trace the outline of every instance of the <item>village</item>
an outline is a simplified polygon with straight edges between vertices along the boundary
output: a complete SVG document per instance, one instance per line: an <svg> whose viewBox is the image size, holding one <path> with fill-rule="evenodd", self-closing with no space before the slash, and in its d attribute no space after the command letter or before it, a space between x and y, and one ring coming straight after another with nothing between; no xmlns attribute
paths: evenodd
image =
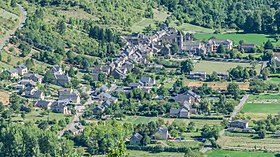
<svg viewBox="0 0 280 157"><path fill-rule="evenodd" d="M116 81L112 84L104 84L96 88L91 88L87 91L83 91L88 95L86 99L82 104L81 99L81 94L78 90L71 87L71 77L58 65L53 66L47 71L45 77L30 71L25 65L19 65L6 71L11 79L16 80L11 85L16 93L32 102L33 106L54 112L68 115L72 115L70 106L74 106L77 110L77 106L85 106L83 111L76 111L74 114L81 112L80 116L83 116L85 108L92 110L93 115L102 115L103 119L111 115L104 115L105 110L118 102L118 98L113 93L118 92L124 93L127 97L132 91L141 90L148 95L152 90L161 88L162 83L158 83L153 75L141 75L138 81L125 83L120 80L125 80L130 72L137 66L141 65L147 73L151 72L160 73L165 66L154 62L151 58L161 56L169 60L180 56L182 60L182 55L187 57L200 56L209 53L214 53L222 49L229 51L234 48L233 41L227 39L221 40L211 39L205 43L200 41L194 40L192 34L185 34L173 28L168 28L163 25L161 29L150 36L136 33L121 39L125 46L120 51L117 58L112 62L105 64L92 67L92 76L94 81L100 80L100 75L104 75L107 77L112 77L121 81ZM204 98L194 92L199 87L192 87L188 90L172 95L167 98L179 104L176 108L170 108L168 114L170 118L191 118L193 114L198 116L203 113L196 108ZM238 129L253 132L253 130L248 128L248 121L237 119L231 121L228 126L227 131L232 131ZM205 81L211 74L201 71L190 71L186 78L193 80ZM167 128L160 127L154 136L156 139L163 140L172 139ZM47 96L39 87L46 86L46 83L62 87ZM77 126L82 126L78 119L68 129L75 135L82 132L83 127L74 127ZM144 135L135 132L130 141L130 144L138 146ZM228 71L220 71L217 68L217 77L221 80L227 81L230 77ZM240 51L250 51L256 48L256 45L244 43L239 48ZM152 100L166 99L163 95L155 95ZM174 43L178 44L177 53L174 52ZM241 59L233 62L249 62ZM87 107L93 104L97 105L93 107Z"/></svg>

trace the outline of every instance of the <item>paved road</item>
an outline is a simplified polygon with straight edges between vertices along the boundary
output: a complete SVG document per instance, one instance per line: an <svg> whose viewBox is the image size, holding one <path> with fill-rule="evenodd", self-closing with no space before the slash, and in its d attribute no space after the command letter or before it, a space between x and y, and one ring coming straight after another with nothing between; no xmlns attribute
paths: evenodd
<svg viewBox="0 0 280 157"><path fill-rule="evenodd" d="M16 31L17 30L22 28L23 27L24 27L27 15L27 13L25 9L21 6L18 4L21 14L19 19L20 21L19 25L13 30L15 31L9 34L13 34L12 35L8 35L3 41L4 42L0 43L0 51L2 50L5 45L9 42L9 40L12 36Z"/></svg>
<svg viewBox="0 0 280 157"><path fill-rule="evenodd" d="M230 121L233 120L233 119L243 106L248 98L249 96L249 94L246 94L240 101L238 105L234 108L234 110L231 115L230 117Z"/></svg>
<svg viewBox="0 0 280 157"><path fill-rule="evenodd" d="M84 112L85 106L83 105L81 106L77 106L75 107L76 111L76 115L74 115L74 117L71 122L71 123L67 125L64 129L59 132L59 138L63 136L61 135L65 134L63 133L73 127L75 127L75 125L79 123L79 119L81 115L82 116Z"/></svg>
<svg viewBox="0 0 280 157"><path fill-rule="evenodd" d="M92 104L93 104L93 100L92 100L91 96L90 96L86 103L84 105L78 106L75 107L76 111L76 115L74 115L74 117L71 122L71 123L67 125L64 129L59 132L59 138L61 138L65 131L69 130L70 128L74 128L77 123L78 125L80 116L82 116L85 110L85 106ZM89 96L91 92L92 91L90 91L86 93L88 94Z"/></svg>

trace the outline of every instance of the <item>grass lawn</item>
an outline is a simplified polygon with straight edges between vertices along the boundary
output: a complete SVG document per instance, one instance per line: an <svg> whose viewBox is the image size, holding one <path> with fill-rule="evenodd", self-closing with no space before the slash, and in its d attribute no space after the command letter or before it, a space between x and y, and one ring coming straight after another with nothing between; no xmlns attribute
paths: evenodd
<svg viewBox="0 0 280 157"><path fill-rule="evenodd" d="M50 112L49 115L44 115L43 118L40 114L40 113L46 111L38 108L34 108L30 113L27 113L25 118L24 121L33 121L35 122L37 120L47 120L49 118L50 120L55 119L58 121L67 117L70 117L68 116L60 113L56 113ZM22 120L21 116L19 114L17 117L13 117L12 120L15 121ZM71 116L70 119L71 121Z"/></svg>
<svg viewBox="0 0 280 157"><path fill-rule="evenodd" d="M280 82L280 78L270 78L265 82L269 83L274 84L279 84Z"/></svg>
<svg viewBox="0 0 280 157"><path fill-rule="evenodd" d="M194 25L187 23L183 23L182 25L178 26L177 27L176 21L173 21L170 25L171 27L175 27L176 29L181 30L185 32L194 33L213 33L214 31L215 30L211 29L199 26Z"/></svg>
<svg viewBox="0 0 280 157"><path fill-rule="evenodd" d="M195 38L202 40L204 39L208 39L214 36L215 37L218 39L229 39L234 41L237 45L240 40L244 40L245 42L252 43L256 44L260 46L265 42L270 39L275 45L280 45L280 41L276 42L273 38L270 38L270 35L260 34L238 34L232 33L234 34L195 34Z"/></svg>
<svg viewBox="0 0 280 157"><path fill-rule="evenodd" d="M251 95L244 106L241 111L245 113L246 116L250 116L253 119L261 119L265 118L270 114L274 115L280 112L280 95L278 94L261 94L259 95Z"/></svg>
<svg viewBox="0 0 280 157"><path fill-rule="evenodd" d="M272 153L256 152L251 152L237 151L221 150L212 150L206 153L207 157L223 157L227 156L232 157L272 157L276 156Z"/></svg>
<svg viewBox="0 0 280 157"><path fill-rule="evenodd" d="M210 74L214 71L219 72L226 72L232 68L234 68L238 66L238 65L244 67L251 67L250 63L242 63L226 62L208 61L198 61L200 62L196 63L193 71L203 71L208 73L206 74ZM257 72L259 73L261 68L261 64L257 64L256 67Z"/></svg>
<svg viewBox="0 0 280 157"><path fill-rule="evenodd" d="M127 152L129 155L129 157L184 157L184 153L166 152L156 153L152 153L145 151L129 150L127 150Z"/></svg>
<svg viewBox="0 0 280 157"><path fill-rule="evenodd" d="M195 124L198 128L202 128L205 124L212 125L220 125L221 120L205 120L193 119L189 119L171 118L161 118L167 123L172 124L173 122L184 123L194 122ZM145 123L149 123L151 121L156 121L161 117L153 117L135 116L126 116L125 120L124 118L123 121L124 122L129 122L134 124Z"/></svg>
<svg viewBox="0 0 280 157"><path fill-rule="evenodd" d="M134 32L142 32L144 28L150 25L154 28L156 27L156 22L160 22L165 20L169 15L168 16L167 12L163 11L159 11L155 9L154 10L154 17L153 19L147 18L143 18L138 22L137 22L131 27L131 31Z"/></svg>
<svg viewBox="0 0 280 157"><path fill-rule="evenodd" d="M265 104L251 103L247 103L242 109L243 112L248 113L259 113L274 114L278 113L280 110L280 104L273 104L275 103L269 104Z"/></svg>

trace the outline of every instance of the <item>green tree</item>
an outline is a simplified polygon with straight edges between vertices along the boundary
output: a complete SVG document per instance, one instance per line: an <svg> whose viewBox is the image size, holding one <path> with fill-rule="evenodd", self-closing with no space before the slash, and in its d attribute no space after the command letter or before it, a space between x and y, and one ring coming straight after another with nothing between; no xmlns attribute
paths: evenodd
<svg viewBox="0 0 280 157"><path fill-rule="evenodd" d="M147 35L150 35L151 34L153 29L150 23L146 28L145 26L143 33Z"/></svg>
<svg viewBox="0 0 280 157"><path fill-rule="evenodd" d="M274 47L274 46L270 40L268 40L264 45L264 49L273 49Z"/></svg>
<svg viewBox="0 0 280 157"><path fill-rule="evenodd" d="M266 135L266 130L263 129L259 131L258 134L259 138L264 139Z"/></svg>
<svg viewBox="0 0 280 157"><path fill-rule="evenodd" d="M175 43L173 43L170 48L171 52L173 55L178 53L179 52L179 48L177 44Z"/></svg>
<svg viewBox="0 0 280 157"><path fill-rule="evenodd" d="M74 66L71 66L68 72L68 74L70 77L74 77L76 72L75 71L73 67Z"/></svg>
<svg viewBox="0 0 280 157"><path fill-rule="evenodd" d="M108 157L127 157L128 155L126 153L126 149L124 144L122 143L124 142L119 142L118 146L115 148L109 149L108 153L105 155Z"/></svg>
<svg viewBox="0 0 280 157"><path fill-rule="evenodd" d="M200 152L196 150L190 149L192 148L187 148L185 153L184 156L185 157L203 157L203 154Z"/></svg>
<svg viewBox="0 0 280 157"><path fill-rule="evenodd" d="M48 83L52 83L54 79L54 78L53 74L49 71L47 71L44 76L43 81L43 82Z"/></svg>
<svg viewBox="0 0 280 157"><path fill-rule="evenodd" d="M223 45L221 44L220 44L217 49L217 53L225 53L226 51Z"/></svg>
<svg viewBox="0 0 280 157"><path fill-rule="evenodd" d="M239 85L235 83L230 83L227 88L228 93L232 95L237 99L239 96L240 92Z"/></svg>
<svg viewBox="0 0 280 157"><path fill-rule="evenodd" d="M57 23L57 29L59 33L64 34L65 33L67 28L66 24L63 20L59 20Z"/></svg>
<svg viewBox="0 0 280 157"><path fill-rule="evenodd" d="M193 62L190 60L185 60L187 61L183 61L181 64L181 72L184 73L190 73L194 68Z"/></svg>

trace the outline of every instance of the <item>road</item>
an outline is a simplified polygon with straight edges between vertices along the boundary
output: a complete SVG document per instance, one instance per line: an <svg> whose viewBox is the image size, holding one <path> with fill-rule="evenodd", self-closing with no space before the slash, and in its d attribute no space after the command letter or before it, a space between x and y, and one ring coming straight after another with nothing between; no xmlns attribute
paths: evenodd
<svg viewBox="0 0 280 157"><path fill-rule="evenodd" d="M61 138L65 131L69 130L71 128L75 127L75 125L79 123L79 119L81 115L82 116L85 110L85 106L92 104L93 104L93 100L92 100L91 96L90 96L86 103L84 105L78 106L75 107L76 111L76 114L75 114L73 119L72 119L71 123L67 125L64 129L59 132L59 138ZM90 91L86 93L88 94L89 96L91 92L92 91Z"/></svg>
<svg viewBox="0 0 280 157"><path fill-rule="evenodd" d="M4 38L2 43L0 43L0 51L2 50L5 45L9 42L9 40L16 31L16 30L20 29L24 27L27 15L27 12L26 11L21 5L17 4L19 7L21 14L19 20L20 21L18 25L13 31L13 32L9 34L11 35L8 35Z"/></svg>
<svg viewBox="0 0 280 157"><path fill-rule="evenodd" d="M247 100L249 96L249 94L246 94L240 101L238 105L234 108L234 110L231 115L230 117L230 121L233 120L233 119L243 106Z"/></svg>
<svg viewBox="0 0 280 157"><path fill-rule="evenodd" d="M61 138L65 131L69 130L70 128L75 127L75 125L79 123L79 119L81 115L82 116L84 112L85 106L83 105L81 106L77 106L75 107L76 111L76 113L73 118L70 124L67 125L64 129L59 132L59 138Z"/></svg>

